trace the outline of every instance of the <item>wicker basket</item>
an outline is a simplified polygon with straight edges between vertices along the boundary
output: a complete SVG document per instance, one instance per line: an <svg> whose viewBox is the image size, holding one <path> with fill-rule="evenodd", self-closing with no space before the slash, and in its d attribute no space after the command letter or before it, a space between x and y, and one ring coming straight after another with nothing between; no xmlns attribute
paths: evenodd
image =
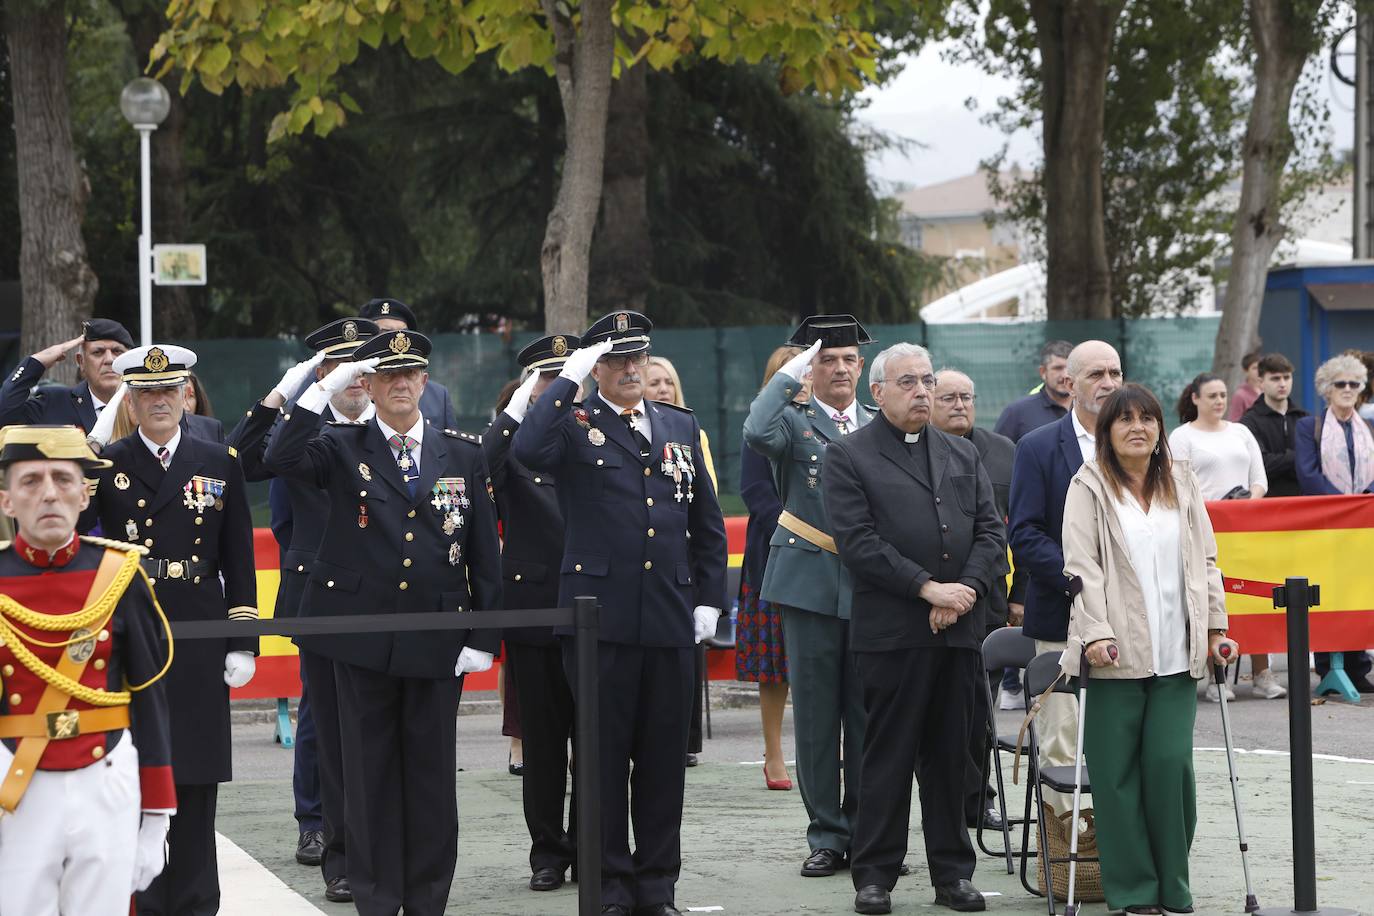
<svg viewBox="0 0 1374 916"><path fill-rule="evenodd" d="M1088 825L1078 840L1078 854L1080 858L1076 872L1076 902L1100 902L1105 900L1102 887L1100 862L1081 860L1086 857L1096 857L1098 853L1093 809L1080 809L1080 818ZM1042 815L1051 859L1067 859L1070 851L1072 811L1057 816L1052 808L1047 804L1042 806ZM1053 863L1051 870L1054 898L1059 901L1068 901L1069 865L1066 861ZM1037 879L1040 892L1045 894L1044 855L1037 858Z"/></svg>

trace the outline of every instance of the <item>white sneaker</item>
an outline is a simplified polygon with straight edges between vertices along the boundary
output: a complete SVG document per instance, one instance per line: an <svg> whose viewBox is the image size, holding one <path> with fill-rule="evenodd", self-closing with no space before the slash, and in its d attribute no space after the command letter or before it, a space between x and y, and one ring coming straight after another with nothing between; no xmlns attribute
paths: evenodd
<svg viewBox="0 0 1374 916"><path fill-rule="evenodd" d="M1001 692L998 706L1000 710L1007 711L1024 711L1024 705L1021 691L1014 692L1003 689Z"/></svg>
<svg viewBox="0 0 1374 916"><path fill-rule="evenodd" d="M1268 699L1281 698L1287 696L1287 691L1278 681L1272 670L1266 669L1253 678L1253 691L1255 695Z"/></svg>
<svg viewBox="0 0 1374 916"><path fill-rule="evenodd" d="M1206 698L1212 702L1220 703L1220 699L1218 692L1217 685L1214 683L1208 686L1206 692ZM1226 699L1228 702L1235 699L1235 693L1229 684L1224 684Z"/></svg>

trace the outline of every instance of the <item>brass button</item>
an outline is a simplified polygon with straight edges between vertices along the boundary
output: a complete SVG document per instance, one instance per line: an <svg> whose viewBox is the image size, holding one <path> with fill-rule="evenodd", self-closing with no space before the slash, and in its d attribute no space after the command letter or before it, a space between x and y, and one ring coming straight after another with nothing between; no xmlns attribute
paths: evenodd
<svg viewBox="0 0 1374 916"><path fill-rule="evenodd" d="M810 460L814 462L818 460L818 456L816 455L810 455Z"/></svg>
<svg viewBox="0 0 1374 916"><path fill-rule="evenodd" d="M201 580L201 576L196 576L193 580L193 584L200 584Z"/></svg>
<svg viewBox="0 0 1374 916"><path fill-rule="evenodd" d="M202 538L198 537L194 539L194 544L199 545L202 543Z"/></svg>
<svg viewBox="0 0 1374 916"><path fill-rule="evenodd" d="M97 640L101 642L108 641L110 637L109 631L103 628L97 635Z"/></svg>
<svg viewBox="0 0 1374 916"><path fill-rule="evenodd" d="M193 555L191 558L192 562L199 562L200 558L196 555Z"/></svg>
<svg viewBox="0 0 1374 916"><path fill-rule="evenodd" d="M651 469L647 467L645 468L644 469L644 476L648 477L651 473Z"/></svg>
<svg viewBox="0 0 1374 916"><path fill-rule="evenodd" d="M195 519L195 524L198 526L204 524L204 518L198 515Z"/></svg>
<svg viewBox="0 0 1374 916"><path fill-rule="evenodd" d="M12 665L7 664L1 669L4 677L11 677L14 673L14 669Z"/></svg>
<svg viewBox="0 0 1374 916"><path fill-rule="evenodd" d="M946 524L942 524L940 530L943 532L948 532L950 527Z"/></svg>
<svg viewBox="0 0 1374 916"><path fill-rule="evenodd" d="M577 572L581 572L583 568L584 567L580 564L575 564L575 571Z"/></svg>
<svg viewBox="0 0 1374 916"><path fill-rule="evenodd" d="M144 540L144 545L151 548L153 545L153 539L149 538Z"/></svg>
<svg viewBox="0 0 1374 916"><path fill-rule="evenodd" d="M410 518L414 518L417 512L413 509L408 512L407 517ZM409 539L409 535L408 537L407 539Z"/></svg>
<svg viewBox="0 0 1374 916"><path fill-rule="evenodd" d="M144 523L145 527L149 527L154 524L154 520L151 518L147 518Z"/></svg>
<svg viewBox="0 0 1374 916"><path fill-rule="evenodd" d="M652 527L647 530L647 536L651 538L655 536L655 531Z"/></svg>
<svg viewBox="0 0 1374 916"><path fill-rule="evenodd" d="M16 693L10 696L10 706L13 707L20 705L22 702L22 697L20 694Z"/></svg>
<svg viewBox="0 0 1374 916"><path fill-rule="evenodd" d="M534 483L538 484L542 482L542 478L541 478L537 476L534 479Z"/></svg>
<svg viewBox="0 0 1374 916"><path fill-rule="evenodd" d="M789 545L795 544L795 538L790 537L788 540Z"/></svg>
<svg viewBox="0 0 1374 916"><path fill-rule="evenodd" d="M945 553L943 554L942 555L942 560L948 561L950 559L950 555L949 553Z"/></svg>
<svg viewBox="0 0 1374 916"><path fill-rule="evenodd" d="M297 570L298 572L302 572L305 570L304 569L303 565L298 565Z"/></svg>
<svg viewBox="0 0 1374 916"><path fill-rule="evenodd" d="M359 492L359 496L362 497L366 497L367 495L367 491L365 490L360 490Z"/></svg>
<svg viewBox="0 0 1374 916"><path fill-rule="evenodd" d="M334 580L330 580L328 581L327 582L327 587L332 588L336 585Z"/></svg>
<svg viewBox="0 0 1374 916"><path fill-rule="evenodd" d="M407 557L403 559L403 567L409 568L412 564L412 559Z"/></svg>
<svg viewBox="0 0 1374 916"><path fill-rule="evenodd" d="M934 501L937 505L941 503L941 498L937 496Z"/></svg>
<svg viewBox="0 0 1374 916"><path fill-rule="evenodd" d="M138 507L146 507L146 499L140 498L137 502Z"/></svg>
<svg viewBox="0 0 1374 916"><path fill-rule="evenodd" d="M400 581L399 586L400 590L404 590L408 589L408 583L405 581Z"/></svg>
<svg viewBox="0 0 1374 916"><path fill-rule="evenodd" d="M513 576L514 581L522 581L522 575L518 573Z"/></svg>
<svg viewBox="0 0 1374 916"><path fill-rule="evenodd" d="M411 532L406 532L405 537L405 541L409 542L414 540L414 534Z"/></svg>
<svg viewBox="0 0 1374 916"><path fill-rule="evenodd" d="M97 759L101 759L104 755L105 752L103 746L97 746L92 749L91 753L93 758Z"/></svg>
<svg viewBox="0 0 1374 916"><path fill-rule="evenodd" d="M510 430L508 429L504 429L503 431L503 435L509 437L510 435Z"/></svg>
<svg viewBox="0 0 1374 916"><path fill-rule="evenodd" d="M96 659L93 663L94 668L97 670L104 670L106 666L106 663L104 659Z"/></svg>
<svg viewBox="0 0 1374 916"><path fill-rule="evenodd" d="M25 771L21 768L16 768L15 773L16 777L23 777Z"/></svg>
<svg viewBox="0 0 1374 916"><path fill-rule="evenodd" d="M654 501L652 497L646 499L646 505L650 507L654 506Z"/></svg>
<svg viewBox="0 0 1374 916"><path fill-rule="evenodd" d="M644 564L644 570L652 570L652 562L647 560Z"/></svg>
<svg viewBox="0 0 1374 916"><path fill-rule="evenodd" d="M604 460L598 458L596 462L597 466L603 466L604 464Z"/></svg>
<svg viewBox="0 0 1374 916"><path fill-rule="evenodd" d="M561 400L555 400L555 407L557 408L561 407Z"/></svg>

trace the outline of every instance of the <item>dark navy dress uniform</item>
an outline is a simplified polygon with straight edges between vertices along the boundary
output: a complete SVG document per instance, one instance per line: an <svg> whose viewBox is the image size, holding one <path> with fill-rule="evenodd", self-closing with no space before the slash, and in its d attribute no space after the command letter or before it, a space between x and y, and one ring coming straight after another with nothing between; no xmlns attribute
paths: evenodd
<svg viewBox="0 0 1374 916"><path fill-rule="evenodd" d="M97 418L97 412L88 382L84 380L71 387L54 385L35 388L45 372L43 364L30 355L0 383L0 427L11 425L76 425L89 433ZM111 340L120 343L127 349L133 349L132 337L123 325L110 319L94 319L82 323L84 340Z"/></svg>
<svg viewBox="0 0 1374 916"><path fill-rule="evenodd" d="M501 608L500 558L495 504L477 435L423 427L417 480L413 496L376 417L364 423L329 423L321 433L318 415L297 405L272 437L263 458L269 471L325 490L331 514L301 605L301 616L428 612L463 613ZM493 653L500 644L497 630L320 635L296 640L303 650L333 659L338 687L347 810L348 879L359 914L442 914L451 884L457 854L456 762L456 712L462 683L453 673L463 646ZM360 360L387 349L401 336L409 358L385 360L376 369L422 367L430 343L418 333L390 332L375 336L353 355Z"/></svg>
<svg viewBox="0 0 1374 916"><path fill-rule="evenodd" d="M652 438L647 459L618 413L596 394L577 405L577 383L559 377L540 395L515 437L513 456L531 469L555 473L566 527L566 544L561 565L559 604L568 607L576 596L594 595L600 602L599 682L602 903L630 909L672 904L681 862L680 832L689 719L693 695L694 607L724 607L727 546L720 506L698 450L699 425L689 410L646 401ZM609 314L583 335L583 346L610 339L622 353L648 348L649 321L634 312ZM628 821L634 822L635 852L630 852ZM572 662L570 640L564 662Z"/></svg>

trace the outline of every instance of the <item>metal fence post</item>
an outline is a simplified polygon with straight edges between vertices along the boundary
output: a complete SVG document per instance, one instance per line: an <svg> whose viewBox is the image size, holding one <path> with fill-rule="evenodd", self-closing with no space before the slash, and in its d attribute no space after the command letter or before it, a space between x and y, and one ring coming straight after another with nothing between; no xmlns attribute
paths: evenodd
<svg viewBox="0 0 1374 916"><path fill-rule="evenodd" d="M579 916L598 916L601 911L600 882L601 864L599 788L598 605L596 597L574 598L576 678L576 723L574 775L577 795L578 910Z"/></svg>

